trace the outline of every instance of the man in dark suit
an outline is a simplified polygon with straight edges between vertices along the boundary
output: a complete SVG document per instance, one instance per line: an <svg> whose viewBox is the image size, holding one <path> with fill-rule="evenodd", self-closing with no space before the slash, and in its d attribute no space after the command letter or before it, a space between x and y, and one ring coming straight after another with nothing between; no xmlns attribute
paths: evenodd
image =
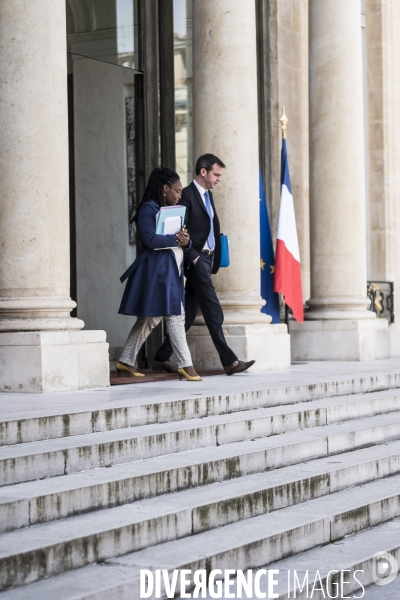
<svg viewBox="0 0 400 600"><path fill-rule="evenodd" d="M186 206L185 223L192 242L191 248L185 253L185 274L186 278L185 297L185 324L186 332L194 322L199 306L222 364L227 375L243 372L253 365L255 361L242 362L227 344L222 329L224 318L223 312L211 279L211 274L217 273L219 269L221 253L220 232L220 226L211 191L219 183L225 166L219 158L211 154L206 154L197 159L195 171L196 176L190 185L183 189L180 204ZM173 351L168 336L157 352L153 364L154 368L159 368L169 371L173 370L169 362L170 357Z"/></svg>

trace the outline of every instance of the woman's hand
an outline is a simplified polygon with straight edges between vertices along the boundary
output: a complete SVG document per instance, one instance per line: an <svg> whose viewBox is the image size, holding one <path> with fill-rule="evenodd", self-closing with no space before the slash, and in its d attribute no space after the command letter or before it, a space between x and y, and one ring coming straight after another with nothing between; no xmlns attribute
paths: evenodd
<svg viewBox="0 0 400 600"><path fill-rule="evenodd" d="M183 228L177 232L176 237L177 235L176 240L178 244L182 247L186 247L188 246L190 241L190 237L185 227Z"/></svg>

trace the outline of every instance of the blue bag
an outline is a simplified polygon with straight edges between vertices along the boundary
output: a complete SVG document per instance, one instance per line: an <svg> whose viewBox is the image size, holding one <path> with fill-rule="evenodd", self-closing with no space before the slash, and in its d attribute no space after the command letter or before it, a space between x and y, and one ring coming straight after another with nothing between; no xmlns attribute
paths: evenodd
<svg viewBox="0 0 400 600"><path fill-rule="evenodd" d="M220 267L229 267L230 265L229 243L229 241L228 236L221 233L220 236L221 246L221 250Z"/></svg>

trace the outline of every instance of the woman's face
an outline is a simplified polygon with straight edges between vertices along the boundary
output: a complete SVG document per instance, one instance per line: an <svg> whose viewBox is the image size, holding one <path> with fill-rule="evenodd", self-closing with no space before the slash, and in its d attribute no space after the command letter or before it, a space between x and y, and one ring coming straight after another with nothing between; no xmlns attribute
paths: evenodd
<svg viewBox="0 0 400 600"><path fill-rule="evenodd" d="M176 205L179 203L182 193L182 185L179 179L170 185L164 184L164 193L165 205L170 206Z"/></svg>

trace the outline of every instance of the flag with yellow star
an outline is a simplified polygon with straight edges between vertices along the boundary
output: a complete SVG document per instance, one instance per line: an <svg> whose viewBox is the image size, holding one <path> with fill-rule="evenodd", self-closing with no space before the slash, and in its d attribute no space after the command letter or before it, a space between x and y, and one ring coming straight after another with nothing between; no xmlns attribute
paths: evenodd
<svg viewBox="0 0 400 600"><path fill-rule="evenodd" d="M269 220L265 193L262 178L260 170L259 181L260 209L260 266L261 288L261 297L267 302L260 311L272 317L272 323L280 323L279 294L273 291L275 262L271 231Z"/></svg>

